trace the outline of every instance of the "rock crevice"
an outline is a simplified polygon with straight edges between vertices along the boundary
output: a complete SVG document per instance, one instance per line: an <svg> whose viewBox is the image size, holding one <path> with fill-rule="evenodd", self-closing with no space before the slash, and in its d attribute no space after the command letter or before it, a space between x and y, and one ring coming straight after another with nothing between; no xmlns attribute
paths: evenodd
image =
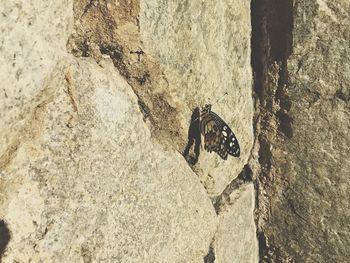
<svg viewBox="0 0 350 263"><path fill-rule="evenodd" d="M349 137L342 137L349 129L349 104L343 87L349 83L348 73L343 66L349 58L347 40L349 36L347 27L350 11L344 16L344 10L349 10L349 5L344 1L335 2L329 1L279 1L271 0L257 1L253 0L251 4L252 34L252 66L254 75L255 107L255 135L259 143L258 158L260 166L255 184L257 193L256 216L261 262L341 262L350 256L346 247L350 240L348 228L342 223L349 220L348 206L343 201L349 194L349 184L345 180L349 163L344 160L347 151L345 145L349 145ZM338 238L338 231L342 232L342 239Z"/></svg>

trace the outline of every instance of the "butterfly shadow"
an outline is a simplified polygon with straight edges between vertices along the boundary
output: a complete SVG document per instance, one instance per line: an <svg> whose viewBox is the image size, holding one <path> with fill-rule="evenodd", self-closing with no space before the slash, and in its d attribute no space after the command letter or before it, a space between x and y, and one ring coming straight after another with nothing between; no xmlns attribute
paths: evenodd
<svg viewBox="0 0 350 263"><path fill-rule="evenodd" d="M0 263L2 257L5 252L7 246L9 242L11 237L9 228L8 227L4 220L0 220Z"/></svg>
<svg viewBox="0 0 350 263"><path fill-rule="evenodd" d="M195 165L198 161L198 160L200 153L201 138L200 127L200 110L197 106L193 111L191 116L190 125L188 131L188 141L186 146L183 152L183 155L187 161L190 165ZM193 151L194 155L190 153L191 148L194 143L194 149Z"/></svg>

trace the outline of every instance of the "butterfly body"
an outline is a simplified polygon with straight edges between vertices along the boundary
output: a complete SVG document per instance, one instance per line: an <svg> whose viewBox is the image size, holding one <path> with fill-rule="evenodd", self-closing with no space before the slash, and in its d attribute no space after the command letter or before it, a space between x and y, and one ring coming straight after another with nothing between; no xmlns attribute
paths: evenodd
<svg viewBox="0 0 350 263"><path fill-rule="evenodd" d="M240 149L238 141L234 134L227 124L215 113L211 111L211 105L207 104L202 109L200 115L200 130L204 138L204 149L210 152L215 151L222 159L226 160L229 154L235 157L240 157Z"/></svg>

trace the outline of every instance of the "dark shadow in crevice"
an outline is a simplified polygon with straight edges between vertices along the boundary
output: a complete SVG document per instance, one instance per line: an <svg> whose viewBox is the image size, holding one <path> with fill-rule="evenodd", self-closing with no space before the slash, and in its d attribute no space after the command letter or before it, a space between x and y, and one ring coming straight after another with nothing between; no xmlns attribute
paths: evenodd
<svg viewBox="0 0 350 263"><path fill-rule="evenodd" d="M278 248L271 241L268 245L266 240L271 239L271 233L264 233L264 229L260 229L261 223L259 218L264 211L260 210L259 203L266 201L263 196L258 195L262 192L267 192L267 196L275 193L269 191L272 183L269 179L271 172L273 157L271 150L271 146L274 142L266 134L270 133L271 122L276 121L277 125L276 133L281 134L288 138L293 138L293 119L290 113L292 102L288 94L289 77L288 74L288 58L292 55L293 41L294 9L293 4L294 0L251 0L251 23L252 27L251 50L251 63L253 71L254 81L254 91L258 100L257 104L263 110L256 109L260 121L254 127L260 147L259 152L259 162L261 169L258 179L254 182L256 193L256 224L259 229L257 236L259 243L259 262L275 262L271 255L271 252L278 254ZM271 70L276 68L276 63L278 66L278 84L271 83L271 73L276 74ZM282 257L277 257L276 262L281 262Z"/></svg>
<svg viewBox="0 0 350 263"><path fill-rule="evenodd" d="M267 139L263 134L259 134L258 136L259 142L259 155L258 160L260 164L261 171L261 175L263 176L267 176L271 168L272 163L272 154L270 146L270 142Z"/></svg>
<svg viewBox="0 0 350 263"><path fill-rule="evenodd" d="M200 153L201 138L200 127L200 109L197 107L193 110L191 118L188 133L188 141L186 146L183 152L183 155L187 161L190 165L195 165L198 161L198 160ZM194 143L194 157L191 153L190 155L190 150L193 145Z"/></svg>
<svg viewBox="0 0 350 263"><path fill-rule="evenodd" d="M208 253L204 258L204 263L214 263L215 261L215 256L214 247L213 245L214 241L212 241L212 243L210 245Z"/></svg>
<svg viewBox="0 0 350 263"><path fill-rule="evenodd" d="M276 115L279 121L278 132L280 132L285 136L290 139L293 137L293 125L292 127L293 121L293 117L292 117L286 112L281 110L277 112Z"/></svg>
<svg viewBox="0 0 350 263"><path fill-rule="evenodd" d="M1 259L4 253L9 242L11 237L9 229L7 225L4 220L0 220L0 263L3 261Z"/></svg>
<svg viewBox="0 0 350 263"><path fill-rule="evenodd" d="M263 54L265 53L263 48L267 49L263 44L266 37L264 33L265 27L263 20L264 6L264 0L251 0L251 23L252 29L251 42L251 64L253 71L254 90L261 102L264 97L263 87L264 71L264 67L265 63Z"/></svg>
<svg viewBox="0 0 350 263"><path fill-rule="evenodd" d="M279 104L280 108L276 115L279 122L278 130L283 133L286 137L291 138L293 137L293 132L292 125L293 119L289 114L292 104L287 91L287 86L289 81L288 66L288 59L292 53L293 37L293 0L279 1L281 0L269 0L268 3L271 8L267 16L267 31L270 48L269 59L270 62L277 61L280 65L278 84L275 96L275 101Z"/></svg>
<svg viewBox="0 0 350 263"><path fill-rule="evenodd" d="M268 248L266 237L263 232L257 232L258 241L259 247L259 262L269 262L267 256L266 258L265 252L266 250L267 252Z"/></svg>
<svg viewBox="0 0 350 263"><path fill-rule="evenodd" d="M141 97L137 95L139 108L141 113L142 113L143 117L143 121L146 121L146 119L151 118L151 113L149 108L141 98Z"/></svg>
<svg viewBox="0 0 350 263"><path fill-rule="evenodd" d="M252 182L252 177L253 173L249 165L247 164L246 164L243 169L241 173L235 179L231 181L231 183L227 185L223 192L218 196L216 197L214 202L213 205L215 210L218 215L222 209L223 206L231 201L230 198L231 193L236 190L240 188L242 185L247 183Z"/></svg>

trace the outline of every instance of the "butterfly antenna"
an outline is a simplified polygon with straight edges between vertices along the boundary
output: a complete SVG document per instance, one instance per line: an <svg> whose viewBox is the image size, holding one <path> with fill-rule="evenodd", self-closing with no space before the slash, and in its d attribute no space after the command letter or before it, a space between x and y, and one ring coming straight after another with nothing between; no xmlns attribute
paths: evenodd
<svg viewBox="0 0 350 263"><path fill-rule="evenodd" d="M222 96L218 99L212 104L210 105L213 105L217 103L225 96L228 95L228 92L225 92L223 95L223 96ZM199 119L199 117L196 118L191 121L191 122L195 121ZM202 104L200 107L201 108L203 108ZM208 101L210 101L210 98L208 98Z"/></svg>
<svg viewBox="0 0 350 263"><path fill-rule="evenodd" d="M217 103L225 96L228 95L228 92L225 92L223 95L223 96L222 96L213 103L212 105L215 105Z"/></svg>

